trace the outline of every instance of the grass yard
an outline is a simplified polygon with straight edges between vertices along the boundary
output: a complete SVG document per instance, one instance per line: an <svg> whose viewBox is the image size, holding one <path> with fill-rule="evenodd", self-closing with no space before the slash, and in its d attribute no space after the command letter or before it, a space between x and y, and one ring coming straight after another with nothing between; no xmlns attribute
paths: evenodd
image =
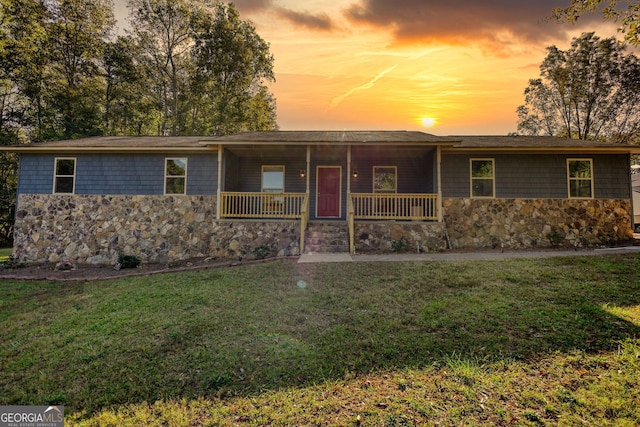
<svg viewBox="0 0 640 427"><path fill-rule="evenodd" d="M85 283L2 281L0 289L0 405L65 404L66 425L106 426L295 425L383 426L416 425L595 425L640 426L640 256L630 255L473 262L300 264L287 260L232 268Z"/></svg>

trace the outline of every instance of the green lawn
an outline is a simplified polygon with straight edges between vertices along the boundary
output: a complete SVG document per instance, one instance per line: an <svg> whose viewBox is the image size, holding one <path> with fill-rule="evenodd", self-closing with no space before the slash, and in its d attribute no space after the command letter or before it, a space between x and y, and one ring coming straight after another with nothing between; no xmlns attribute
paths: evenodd
<svg viewBox="0 0 640 427"><path fill-rule="evenodd" d="M66 425L172 425L433 425L640 425L640 256L630 255L477 262L299 264L289 260L230 268L87 283L25 282L0 281L0 405L65 404Z"/></svg>

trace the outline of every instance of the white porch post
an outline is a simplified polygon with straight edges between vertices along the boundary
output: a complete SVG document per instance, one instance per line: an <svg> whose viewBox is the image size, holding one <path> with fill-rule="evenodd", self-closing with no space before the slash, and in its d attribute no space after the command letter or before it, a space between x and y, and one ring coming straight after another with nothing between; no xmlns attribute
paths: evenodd
<svg viewBox="0 0 640 427"><path fill-rule="evenodd" d="M351 158L352 154L351 150L351 146L350 144L347 148L347 173L346 177L347 181L347 197L350 197L351 191Z"/></svg>
<svg viewBox="0 0 640 427"><path fill-rule="evenodd" d="M306 151L306 192L308 196L309 198L310 196L310 174L311 152L311 146L307 144Z"/></svg>
<svg viewBox="0 0 640 427"><path fill-rule="evenodd" d="M223 147L220 143L218 146L218 166L217 183L218 181L217 188L217 199L216 218L218 221L221 217L221 194L223 182L222 181L223 151Z"/></svg>

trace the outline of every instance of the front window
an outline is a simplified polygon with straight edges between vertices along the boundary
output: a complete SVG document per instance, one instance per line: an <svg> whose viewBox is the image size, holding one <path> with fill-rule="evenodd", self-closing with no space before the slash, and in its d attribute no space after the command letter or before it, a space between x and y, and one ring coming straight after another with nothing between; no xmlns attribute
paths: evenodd
<svg viewBox="0 0 640 427"><path fill-rule="evenodd" d="M471 177L471 197L482 197L489 198L494 197L495 180L494 169L494 159L470 159Z"/></svg>
<svg viewBox="0 0 640 427"><path fill-rule="evenodd" d="M167 158L165 166L165 194L186 194L187 158Z"/></svg>
<svg viewBox="0 0 640 427"><path fill-rule="evenodd" d="M397 167L393 166L374 166L373 171L373 193L397 193Z"/></svg>
<svg viewBox="0 0 640 427"><path fill-rule="evenodd" d="M74 193L75 188L76 158L56 158L55 161L54 184L54 193L59 194L70 194Z"/></svg>
<svg viewBox="0 0 640 427"><path fill-rule="evenodd" d="M593 188L592 159L567 159L569 198L593 198Z"/></svg>
<svg viewBox="0 0 640 427"><path fill-rule="evenodd" d="M285 170L284 166L272 166L266 165L262 167L262 191L272 193L284 193L284 178Z"/></svg>

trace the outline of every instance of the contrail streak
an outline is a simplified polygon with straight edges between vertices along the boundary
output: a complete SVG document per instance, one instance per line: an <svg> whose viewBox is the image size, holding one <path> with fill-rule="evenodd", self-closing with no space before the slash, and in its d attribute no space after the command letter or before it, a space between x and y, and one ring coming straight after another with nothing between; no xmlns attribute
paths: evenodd
<svg viewBox="0 0 640 427"><path fill-rule="evenodd" d="M355 92L360 90L364 90L372 88L375 83L381 78L385 75L394 70L399 64L396 64L389 68L390 69L385 70L379 74L377 76L367 83L357 87L350 90L346 93L340 96L334 98L331 103L329 109L332 109L339 105L342 101L351 95Z"/></svg>

